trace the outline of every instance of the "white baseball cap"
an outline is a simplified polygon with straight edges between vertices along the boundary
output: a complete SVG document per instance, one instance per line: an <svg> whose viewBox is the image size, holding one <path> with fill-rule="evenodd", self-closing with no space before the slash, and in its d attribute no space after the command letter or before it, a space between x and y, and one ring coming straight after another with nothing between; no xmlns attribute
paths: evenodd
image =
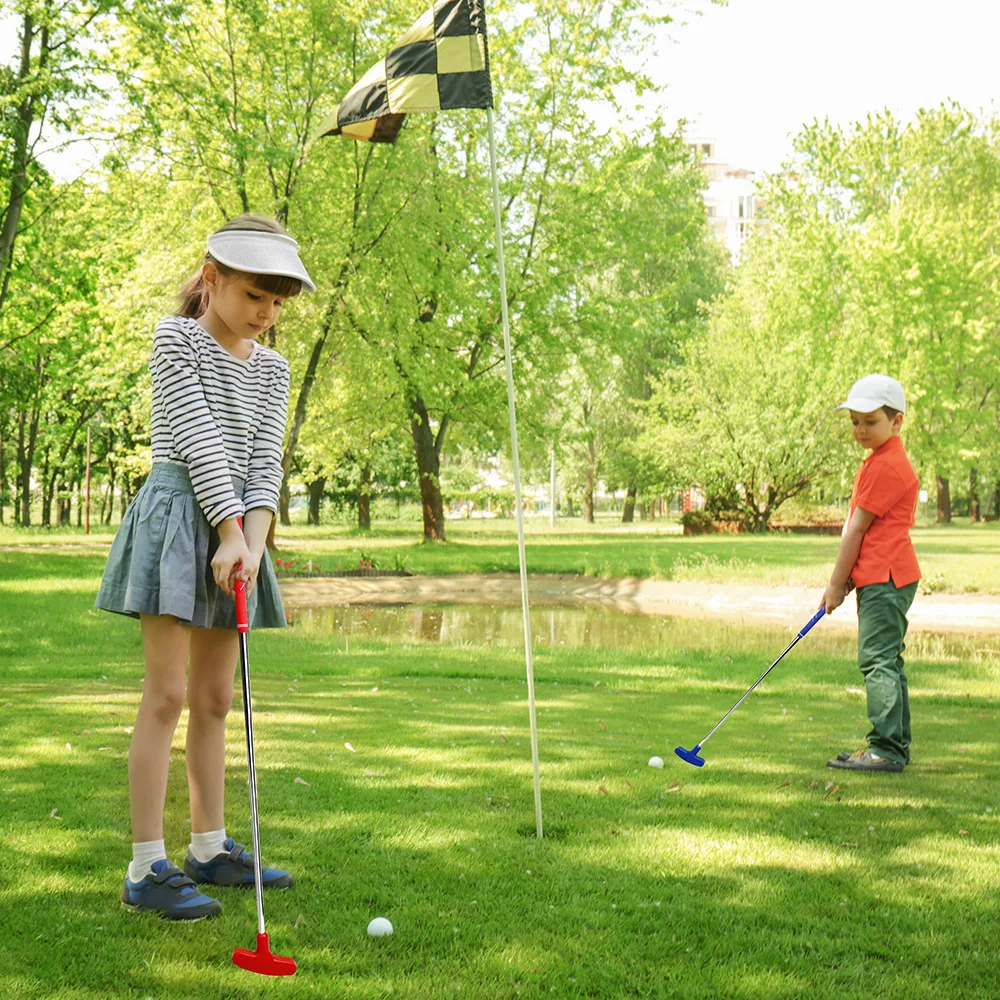
<svg viewBox="0 0 1000 1000"><path fill-rule="evenodd" d="M864 377L854 383L846 401L835 408L835 412L846 409L861 413L870 413L884 406L906 413L905 393L902 386L895 378L882 374L872 374Z"/></svg>
<svg viewBox="0 0 1000 1000"><path fill-rule="evenodd" d="M307 291L314 292L316 287L299 258L297 241L289 236L271 232L252 230L225 230L208 236L208 251L215 260L238 271L251 274L279 275L299 279Z"/></svg>

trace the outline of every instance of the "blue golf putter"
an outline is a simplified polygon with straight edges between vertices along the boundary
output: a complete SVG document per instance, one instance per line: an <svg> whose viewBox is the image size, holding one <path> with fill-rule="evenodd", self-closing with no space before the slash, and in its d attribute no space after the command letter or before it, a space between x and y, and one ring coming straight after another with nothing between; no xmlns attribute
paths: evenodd
<svg viewBox="0 0 1000 1000"><path fill-rule="evenodd" d="M778 657L731 708L701 742L689 750L679 746L675 748L675 753L678 757L692 765L700 767L705 765L705 760L698 754L708 740L722 725L726 720L784 657L821 619L825 614L825 604L816 613Z"/></svg>

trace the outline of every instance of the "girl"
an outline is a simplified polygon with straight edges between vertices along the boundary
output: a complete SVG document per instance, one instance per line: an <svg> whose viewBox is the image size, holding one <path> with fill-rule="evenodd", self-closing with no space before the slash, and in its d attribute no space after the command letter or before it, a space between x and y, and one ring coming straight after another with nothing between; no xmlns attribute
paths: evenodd
<svg viewBox="0 0 1000 1000"><path fill-rule="evenodd" d="M246 581L252 628L285 627L284 611L271 563L262 554L282 479L281 458L289 391L289 366L285 358L255 340L275 324L286 299L315 287L298 257L297 243L272 220L246 215L229 222L209 238L204 264L183 290L180 314L161 321L153 336L152 469L128 510L114 540L95 607L140 619L145 659L145 684L129 750L129 790L134 852L122 890L122 905L176 919L195 920L220 914L220 902L202 893L198 885L254 885L254 859L225 832L223 813L226 716L231 706L238 649L233 591L235 580ZM163 817L171 741L186 697L189 709L186 754L192 833L183 871L168 861L163 838ZM284 888L293 885L290 873L263 867L263 886Z"/></svg>

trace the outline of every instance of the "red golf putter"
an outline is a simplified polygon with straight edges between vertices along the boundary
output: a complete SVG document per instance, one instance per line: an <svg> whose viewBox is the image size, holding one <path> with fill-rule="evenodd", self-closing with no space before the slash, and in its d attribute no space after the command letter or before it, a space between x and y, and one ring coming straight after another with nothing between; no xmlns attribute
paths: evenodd
<svg viewBox="0 0 1000 1000"><path fill-rule="evenodd" d="M291 958L274 955L270 950L264 921L256 781L248 652L248 636L249 628L245 581L235 581L236 618L239 642L244 714L246 734L255 877L255 888L258 924L256 950L238 948L233 951L232 960L238 967L261 975L278 976L293 975L296 971L296 962Z"/></svg>

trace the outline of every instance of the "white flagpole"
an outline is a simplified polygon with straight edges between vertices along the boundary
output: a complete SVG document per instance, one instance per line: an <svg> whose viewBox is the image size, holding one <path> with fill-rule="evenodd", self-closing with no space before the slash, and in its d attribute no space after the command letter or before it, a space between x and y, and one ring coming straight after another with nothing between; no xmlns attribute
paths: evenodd
<svg viewBox="0 0 1000 1000"><path fill-rule="evenodd" d="M538 744L530 622L527 582L523 511L516 422L515 403L502 231L501 210L497 165L493 108L487 108L492 186L494 207L501 310L506 368L508 402L515 495L524 639L528 696L537 838L543 838Z"/></svg>

